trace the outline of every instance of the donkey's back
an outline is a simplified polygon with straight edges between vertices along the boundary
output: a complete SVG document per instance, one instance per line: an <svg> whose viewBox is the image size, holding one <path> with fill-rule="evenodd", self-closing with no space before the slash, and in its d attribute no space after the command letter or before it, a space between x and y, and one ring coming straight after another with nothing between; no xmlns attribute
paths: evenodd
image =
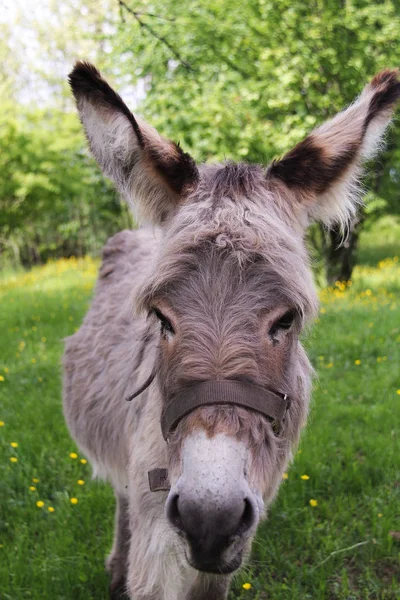
<svg viewBox="0 0 400 600"><path fill-rule="evenodd" d="M134 284L144 278L157 246L157 240L153 230L141 229L136 231L124 230L109 239L103 250L102 261L92 305L79 330L67 339L64 357L64 413L70 429L79 446L91 460L95 474L110 478L117 489L125 484L127 457L127 428L134 432L136 412L124 399L134 388L136 378L141 379L141 373L147 373L147 365L154 362L145 320L134 316L131 298Z"/></svg>

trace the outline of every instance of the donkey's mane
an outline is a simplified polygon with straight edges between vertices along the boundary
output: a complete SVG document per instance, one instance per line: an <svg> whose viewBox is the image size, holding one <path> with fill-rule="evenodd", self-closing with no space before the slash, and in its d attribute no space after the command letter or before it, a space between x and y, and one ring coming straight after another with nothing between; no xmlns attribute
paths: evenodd
<svg viewBox="0 0 400 600"><path fill-rule="evenodd" d="M232 161L227 161L221 164L207 165L202 167L200 185L197 193L203 191L214 199L214 208L218 208L218 202L225 197L240 201L242 197L251 197L260 186L266 186L265 169L258 165L250 164L244 162L236 163Z"/></svg>

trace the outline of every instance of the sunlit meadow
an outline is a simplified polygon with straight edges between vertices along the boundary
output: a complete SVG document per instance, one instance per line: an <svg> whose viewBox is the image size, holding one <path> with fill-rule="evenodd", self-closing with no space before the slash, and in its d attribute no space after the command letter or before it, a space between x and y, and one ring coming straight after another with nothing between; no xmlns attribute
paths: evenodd
<svg viewBox="0 0 400 600"><path fill-rule="evenodd" d="M294 462L284 479L279 496L270 512L270 518L261 526L249 564L236 578L230 597L266 600L400 599L399 507L400 503L399 427L400 417L400 275L399 246L387 257L371 254L371 236L349 287L340 283L321 291L321 309L318 322L305 341L317 373L310 420ZM64 424L61 406L60 362L63 338L77 329L88 307L99 263L89 258L61 260L27 272L3 274L0 278L1 325L0 350L0 467L1 471L0 536L0 597L9 600L30 599L75 600L107 598L107 578L102 565L111 544L113 519L113 493L107 485L92 480L90 466L71 441Z"/></svg>

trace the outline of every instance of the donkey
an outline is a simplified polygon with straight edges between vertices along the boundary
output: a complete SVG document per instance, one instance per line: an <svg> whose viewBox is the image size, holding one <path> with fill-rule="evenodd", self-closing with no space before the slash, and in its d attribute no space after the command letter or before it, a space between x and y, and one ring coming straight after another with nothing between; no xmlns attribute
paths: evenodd
<svg viewBox="0 0 400 600"><path fill-rule="evenodd" d="M265 168L257 165L230 163L197 165L187 153L135 116L91 64L78 62L70 75L70 83L91 149L102 169L133 208L153 227L117 233L105 246L94 299L80 330L67 339L64 360L64 413L70 432L93 466L94 474L112 482L117 502L114 545L105 565L111 573L111 597L125 593L136 600L225 600L232 575L248 555L258 525L274 498L306 421L311 388L312 368L298 337L302 329L316 314L318 305L304 241L305 230L311 221L344 224L355 215L360 196L358 183L362 163L376 152L400 95L399 72L387 69L377 74L352 105L313 132L288 153Z"/></svg>

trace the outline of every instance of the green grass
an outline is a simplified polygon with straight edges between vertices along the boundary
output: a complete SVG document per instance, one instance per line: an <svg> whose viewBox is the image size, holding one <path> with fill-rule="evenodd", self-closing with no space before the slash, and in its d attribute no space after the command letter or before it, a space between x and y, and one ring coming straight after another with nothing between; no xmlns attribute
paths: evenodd
<svg viewBox="0 0 400 600"><path fill-rule="evenodd" d="M400 545L388 532L399 531L400 481L399 463L400 385L400 263L391 259L373 268L370 257L355 272L353 285L348 289L323 290L320 319L306 341L310 356L318 372L309 423L293 465L266 522L260 528L249 565L236 577L230 597L240 599L307 600L400 599ZM26 273L8 274L0 280L1 323L0 346L0 404L0 494L0 599L70 600L106 599L108 580L102 564L112 542L114 499L109 486L90 480L90 466L70 457L76 451L64 424L61 407L60 364L63 338L78 327L87 309L95 279L96 264L88 259L80 261L60 261ZM364 255L372 251L366 236ZM251 589L243 590L244 582L251 582ZM310 506L310 499L317 500L317 507ZM45 504L41 509L35 504L41 500ZM400 251L393 243L392 254Z"/></svg>
<svg viewBox="0 0 400 600"><path fill-rule="evenodd" d="M394 256L399 253L400 225L400 215L387 215L376 221L366 225L361 232L359 242L360 246L358 254L358 263L360 264L372 266L376 265L378 261L391 256Z"/></svg>

